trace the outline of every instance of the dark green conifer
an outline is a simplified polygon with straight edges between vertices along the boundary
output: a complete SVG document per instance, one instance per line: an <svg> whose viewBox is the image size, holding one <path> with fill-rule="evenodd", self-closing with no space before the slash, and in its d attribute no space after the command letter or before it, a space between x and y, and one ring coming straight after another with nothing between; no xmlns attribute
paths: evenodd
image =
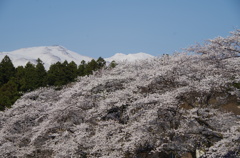
<svg viewBox="0 0 240 158"><path fill-rule="evenodd" d="M23 92L24 91L31 91L37 88L37 82L38 78L36 68L32 63L28 62L25 67L24 70L25 71L24 75L25 85L22 85Z"/></svg>
<svg viewBox="0 0 240 158"><path fill-rule="evenodd" d="M46 86L47 83L46 82L47 73L44 66L42 61L38 58L37 61L36 69L37 79L36 84L37 84L36 86L38 87L42 87Z"/></svg>
<svg viewBox="0 0 240 158"><path fill-rule="evenodd" d="M66 62L62 63L58 62L56 63L51 65L49 70L47 74L48 85L53 86L61 86L65 84L66 84L66 70L65 70L68 63Z"/></svg>
<svg viewBox="0 0 240 158"><path fill-rule="evenodd" d="M66 74L67 80L68 82L72 82L76 79L77 75L77 69L78 71L76 63L73 61L71 62L67 65L67 70Z"/></svg>
<svg viewBox="0 0 240 158"><path fill-rule="evenodd" d="M110 69L111 68L115 68L117 64L114 60L109 64Z"/></svg>
<svg viewBox="0 0 240 158"><path fill-rule="evenodd" d="M80 76L84 76L85 74L86 63L83 59L81 62L81 63L78 68L78 75Z"/></svg>
<svg viewBox="0 0 240 158"><path fill-rule="evenodd" d="M15 78L15 82L18 86L18 91L24 91L25 83L26 85L25 74L25 68L22 66L18 66L16 69Z"/></svg>
<svg viewBox="0 0 240 158"><path fill-rule="evenodd" d="M98 69L104 68L102 67L106 66L106 61L101 57L100 57L97 59Z"/></svg>
<svg viewBox="0 0 240 158"><path fill-rule="evenodd" d="M98 63L93 59L89 62L88 63L86 66L85 71L85 75L89 75L93 73L92 72L98 69Z"/></svg>
<svg viewBox="0 0 240 158"><path fill-rule="evenodd" d="M11 78L12 77L14 77L15 73L15 68L10 58L6 55L2 60L0 64L0 86L8 82Z"/></svg>
<svg viewBox="0 0 240 158"><path fill-rule="evenodd" d="M13 81L15 80L11 80L9 81L0 88L0 110L4 110L6 106L7 108L11 107L12 103L13 105L14 103L19 97L20 96L17 88L17 84Z"/></svg>

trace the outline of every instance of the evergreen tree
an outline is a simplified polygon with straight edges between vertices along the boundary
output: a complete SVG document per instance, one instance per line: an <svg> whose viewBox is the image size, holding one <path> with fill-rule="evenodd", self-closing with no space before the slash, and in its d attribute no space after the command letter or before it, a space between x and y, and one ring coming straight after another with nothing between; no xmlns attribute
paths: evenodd
<svg viewBox="0 0 240 158"><path fill-rule="evenodd" d="M115 68L117 64L114 60L109 64L110 69L111 68Z"/></svg>
<svg viewBox="0 0 240 158"><path fill-rule="evenodd" d="M25 72L25 68L22 66L18 66L16 69L15 78L15 82L18 86L18 91L25 91L24 88L25 87L26 87Z"/></svg>
<svg viewBox="0 0 240 158"><path fill-rule="evenodd" d="M98 69L105 67L103 66L106 66L106 61L101 57L100 57L97 59Z"/></svg>
<svg viewBox="0 0 240 158"><path fill-rule="evenodd" d="M92 72L98 69L98 63L93 59L89 62L88 63L86 66L85 71L85 75L89 75L93 73Z"/></svg>
<svg viewBox="0 0 240 158"><path fill-rule="evenodd" d="M52 86L56 84L55 83L57 79L59 71L58 68L59 70L59 65L62 63L58 62L56 63L51 65L47 73L47 81L48 85Z"/></svg>
<svg viewBox="0 0 240 158"><path fill-rule="evenodd" d="M4 110L6 106L7 107L11 107L12 103L13 105L14 103L19 97L20 96L18 91L17 88L17 84L13 81L15 80L11 80L9 81L0 88L0 110Z"/></svg>
<svg viewBox="0 0 240 158"><path fill-rule="evenodd" d="M64 62L63 64L59 62L56 63L51 65L49 70L47 74L47 81L50 86L61 86L65 84L66 84L66 76L65 74L66 70L65 70L67 62Z"/></svg>
<svg viewBox="0 0 240 158"><path fill-rule="evenodd" d="M77 75L77 66L75 62L73 61L71 62L67 65L67 70L66 74L67 80L68 82L72 82L76 79Z"/></svg>
<svg viewBox="0 0 240 158"><path fill-rule="evenodd" d="M15 72L15 68L13 64L12 63L11 59L6 55L2 60L0 64L0 86L8 82L11 78L12 77L14 77Z"/></svg>
<svg viewBox="0 0 240 158"><path fill-rule="evenodd" d="M22 85L22 90L25 91L31 91L37 88L37 76L38 78L36 68L32 63L28 62L25 67L24 69L25 73L24 71L24 77L25 83L26 84Z"/></svg>
<svg viewBox="0 0 240 158"><path fill-rule="evenodd" d="M38 58L37 60L36 71L37 78L35 79L37 79L36 84L37 84L36 87L42 87L46 86L46 81L47 73L44 66L42 61Z"/></svg>
<svg viewBox="0 0 240 158"><path fill-rule="evenodd" d="M78 72L77 72L79 76L84 76L85 74L86 63L83 59L81 62L81 63L78 68Z"/></svg>
<svg viewBox="0 0 240 158"><path fill-rule="evenodd" d="M68 83L69 82L69 78L68 75L70 74L68 68L69 63L68 62L66 59L62 64L61 62L61 66L62 74L60 77L60 81L61 85L64 85Z"/></svg>

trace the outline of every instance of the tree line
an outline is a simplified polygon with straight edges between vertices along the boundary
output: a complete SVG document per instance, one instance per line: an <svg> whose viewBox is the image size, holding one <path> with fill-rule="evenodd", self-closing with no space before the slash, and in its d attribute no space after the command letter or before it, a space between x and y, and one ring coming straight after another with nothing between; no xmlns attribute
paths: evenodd
<svg viewBox="0 0 240 158"><path fill-rule="evenodd" d="M37 59L37 64L35 65L29 62L24 66L19 66L15 68L11 60L7 55L2 60L0 64L0 110L4 110L7 106L9 109L13 103L25 92L32 91L40 87L53 86L60 87L74 81L79 76L91 75L95 71L100 69L106 67L106 62L101 56L96 60L93 59L88 63L82 60L79 66L74 61L70 62L64 61L63 63L59 62L51 65L47 72L45 68L43 62L39 59ZM116 66L116 64L114 61L108 66L112 68Z"/></svg>

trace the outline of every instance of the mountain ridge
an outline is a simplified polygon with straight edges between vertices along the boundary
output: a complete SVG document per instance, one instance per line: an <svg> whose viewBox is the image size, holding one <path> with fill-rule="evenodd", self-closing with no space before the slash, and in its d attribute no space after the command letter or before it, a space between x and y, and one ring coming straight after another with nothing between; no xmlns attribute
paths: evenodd
<svg viewBox="0 0 240 158"><path fill-rule="evenodd" d="M111 57L107 58L104 59L109 62L110 62L114 60L114 61L119 62L127 61L132 62L139 60L143 60L153 58L155 57L151 55L146 53L140 52L139 53L129 54L117 53Z"/></svg>
<svg viewBox="0 0 240 158"><path fill-rule="evenodd" d="M35 47L23 48L19 49L9 52L1 52L0 55L0 59L4 58L5 55L8 55L12 61L15 67L20 66L25 66L27 62L32 62L30 63L36 64L37 62L35 61L39 58L42 60L46 69L49 69L50 65L55 63L59 61L60 62L62 62L66 60L69 62L74 61L75 63L79 63L83 60L88 61L92 60L92 58L78 54L78 53L71 51L61 46L41 46L39 47Z"/></svg>
<svg viewBox="0 0 240 158"><path fill-rule="evenodd" d="M15 67L20 66L25 66L27 62L32 62L30 63L37 64L36 60L39 58L42 60L46 69L49 69L50 65L55 63L59 61L60 62L62 62L66 60L69 62L73 61L77 64L80 64L83 59L87 62L88 62L95 58L82 55L67 49L66 48L62 46L55 45L53 46L43 46L35 47L23 48L8 52L0 52L0 60L2 60L6 54L7 55L8 55L12 61ZM153 56L149 54L143 53L127 54L117 53L111 57L107 58L103 58L109 63L113 60L117 62L128 61L132 62L138 60L143 60L149 58L153 58Z"/></svg>

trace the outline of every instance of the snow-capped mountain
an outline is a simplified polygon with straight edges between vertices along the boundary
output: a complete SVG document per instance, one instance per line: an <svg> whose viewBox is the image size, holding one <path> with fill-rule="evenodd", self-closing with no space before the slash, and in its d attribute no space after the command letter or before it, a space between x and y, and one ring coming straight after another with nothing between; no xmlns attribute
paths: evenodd
<svg viewBox="0 0 240 158"><path fill-rule="evenodd" d="M59 62L63 62L66 60L69 62L73 61L77 64L80 64L82 60L89 61L93 58L85 56L84 56L69 50L61 46L40 46L42 47L38 47L24 48L9 52L1 52L0 55L0 60L2 60L6 54L7 55L8 55L12 61L15 67L20 66L20 65L25 66L27 62L32 62L30 63L36 64L36 60L39 58L42 60L46 69L49 69L50 65L59 61Z"/></svg>
<svg viewBox="0 0 240 158"><path fill-rule="evenodd" d="M51 64L53 64L59 61L59 62L63 62L66 60L69 62L73 61L77 64L80 64L83 59L87 62L93 59L93 58L81 55L75 52L71 51L67 49L62 46L42 46L40 47L36 47L24 48L16 50L9 52L0 52L0 61L7 55L9 56L13 63L15 67L20 66L24 66L29 62L36 64L36 60L39 58L43 61L45 68L48 70ZM104 59L108 62L114 61L118 62L127 61L131 62L139 60L149 59L155 57L149 54L145 53L140 52L142 53L128 54L116 53L114 56Z"/></svg>
<svg viewBox="0 0 240 158"><path fill-rule="evenodd" d="M104 59L108 62L114 61L113 60L117 62L127 61L132 62L138 60L142 60L147 59L155 57L149 54L145 53L140 52L142 53L129 54L117 53L113 56L108 58L106 58Z"/></svg>

